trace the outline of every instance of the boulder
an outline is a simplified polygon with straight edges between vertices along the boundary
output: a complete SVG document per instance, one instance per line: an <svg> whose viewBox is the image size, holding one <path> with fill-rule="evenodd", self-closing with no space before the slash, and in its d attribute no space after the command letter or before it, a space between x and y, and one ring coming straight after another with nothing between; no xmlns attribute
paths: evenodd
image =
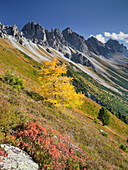
<svg viewBox="0 0 128 170"><path fill-rule="evenodd" d="M0 170L13 170L11 169L16 170L38 170L39 168L38 164L34 162L30 156L25 152L16 147L6 144L1 144L0 147Z"/></svg>

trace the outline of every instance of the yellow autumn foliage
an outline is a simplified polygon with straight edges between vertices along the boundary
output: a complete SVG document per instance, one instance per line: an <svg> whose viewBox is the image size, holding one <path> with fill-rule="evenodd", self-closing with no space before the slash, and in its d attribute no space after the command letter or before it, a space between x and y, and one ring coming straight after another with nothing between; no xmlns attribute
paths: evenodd
<svg viewBox="0 0 128 170"><path fill-rule="evenodd" d="M60 65L59 61L55 58L51 61L45 61L43 62L43 66L39 74L40 74L39 80L41 84L41 88L37 90L42 94L42 95L45 99L45 100L50 102L57 106L69 106L74 107L79 106L83 103L83 99L84 95L81 93L79 93L77 94L74 87L71 82L72 80L72 78L70 77L64 76L67 70L65 64Z"/></svg>

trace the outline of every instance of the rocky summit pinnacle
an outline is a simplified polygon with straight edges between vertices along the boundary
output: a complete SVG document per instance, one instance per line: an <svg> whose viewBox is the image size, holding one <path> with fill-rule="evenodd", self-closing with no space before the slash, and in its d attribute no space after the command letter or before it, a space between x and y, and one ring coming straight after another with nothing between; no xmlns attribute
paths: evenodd
<svg viewBox="0 0 128 170"><path fill-rule="evenodd" d="M25 38L30 39L35 43L43 44L46 40L46 38L45 29L39 24L38 23L34 23L34 21L30 22L32 23L29 22L23 27L21 31L24 33Z"/></svg>
<svg viewBox="0 0 128 170"><path fill-rule="evenodd" d="M90 51L98 55L106 55L107 53L106 49L104 48L104 44L100 41L99 41L94 37L93 36L89 38L88 39L86 42L87 45L89 50Z"/></svg>
<svg viewBox="0 0 128 170"><path fill-rule="evenodd" d="M16 40L22 44L22 38L23 38L22 34L18 29L16 25L10 26L6 25L6 26L1 23L0 24L0 36L1 38L5 38L7 35L11 35L11 36L15 37Z"/></svg>
<svg viewBox="0 0 128 170"><path fill-rule="evenodd" d="M113 52L124 52L122 51L127 48L124 46L122 45L124 44L118 44L120 43L116 40L109 39L105 44L105 47L112 51Z"/></svg>
<svg viewBox="0 0 128 170"><path fill-rule="evenodd" d="M62 50L64 46L72 46L72 47L77 49L82 52L88 52L88 48L85 41L84 37L83 37L76 33L72 31L69 27L62 31L62 32L57 28L53 31L52 29L51 32L46 29L45 29L39 24L32 21L31 23L29 22L23 27L22 31L24 35L26 38L31 40L35 43L37 43L43 45L48 45L60 51L64 51Z"/></svg>

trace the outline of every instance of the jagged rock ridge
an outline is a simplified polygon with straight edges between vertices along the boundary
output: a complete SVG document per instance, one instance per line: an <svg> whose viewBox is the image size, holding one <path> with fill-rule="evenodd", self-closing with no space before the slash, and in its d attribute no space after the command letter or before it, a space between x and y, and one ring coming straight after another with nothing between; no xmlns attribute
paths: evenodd
<svg viewBox="0 0 128 170"><path fill-rule="evenodd" d="M92 66L91 62L86 58L86 54L87 55L91 57L91 52L92 52L97 55L101 55L105 57L109 56L110 57L111 57L117 53L121 54L122 55L123 54L128 57L128 51L124 45L119 43L118 41L110 39L105 44L99 41L94 37L87 38L89 39L85 41L84 37L72 31L69 27L62 31L62 33L57 27L55 30L51 29L51 31L49 31L41 26L41 25L32 21L31 23L29 22L22 28L21 33L18 29L16 25L12 26L5 26L2 24L0 24L0 37L4 38L6 35L10 35L14 37L20 44L24 45L24 39L30 40L34 43L39 44L43 46L48 46L53 48L61 52L68 58L75 62L88 66ZM73 53L71 49L70 48L74 49L77 53Z"/></svg>
<svg viewBox="0 0 128 170"><path fill-rule="evenodd" d="M15 37L15 38L21 45L23 42L23 37L22 32L19 31L16 25L10 26L6 25L6 26L0 23L0 36L1 38L5 38L7 36L5 35L10 35L14 37Z"/></svg>
<svg viewBox="0 0 128 170"><path fill-rule="evenodd" d="M27 24L22 28L22 32L23 32L25 37L28 39L30 39L35 43L44 44L42 43L46 42L46 37L45 30L41 25L37 23L37 24L32 21L30 24L30 22Z"/></svg>
<svg viewBox="0 0 128 170"><path fill-rule="evenodd" d="M101 55L105 56L115 53L124 53L122 52L126 51L128 52L127 48L122 44L118 44L120 43L116 40L109 39L105 44L99 41L94 37L93 36L87 39L89 40L86 41L89 51L90 51L96 54L97 55Z"/></svg>

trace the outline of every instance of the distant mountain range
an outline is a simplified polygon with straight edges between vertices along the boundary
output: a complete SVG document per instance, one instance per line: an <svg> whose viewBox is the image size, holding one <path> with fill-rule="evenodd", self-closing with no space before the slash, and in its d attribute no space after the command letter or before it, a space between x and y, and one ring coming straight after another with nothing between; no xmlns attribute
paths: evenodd
<svg viewBox="0 0 128 170"><path fill-rule="evenodd" d="M41 26L41 25L32 21L31 23L29 22L23 27L21 31L19 31L16 25L11 26L0 24L0 37L4 39L9 43L21 51L35 60L39 62L43 60L49 60L53 57L57 57L66 61L73 64L77 68L92 78L101 85L108 89L112 90L115 94L115 92L125 97L127 101L128 83L128 51L126 47L122 44L115 40L109 39L105 44L99 41L93 36L85 40L84 37L72 31L69 27L63 30L62 32L57 28L54 30L49 31Z"/></svg>
<svg viewBox="0 0 128 170"><path fill-rule="evenodd" d="M99 41L94 37L93 36L85 40L84 37L72 31L69 27L62 31L62 33L57 27L55 30L51 29L51 32L44 28L39 24L32 21L30 24L30 22L25 25L22 29L23 30L19 31L16 25L12 26L6 26L2 24L0 24L0 37L2 37L2 38L6 35L10 35L16 38L19 43L23 45L24 43L24 37L29 40L30 40L34 43L45 46L49 46L63 53L65 53L65 55L73 60L75 60L76 55L74 56L67 51L67 53L66 54L66 49L68 49L72 48L76 50L79 56L79 52L84 52L82 53L89 55L90 57L92 52L93 53L97 55L101 55L107 57L105 58L112 56L117 53L125 56L128 57L128 51L126 47L122 44L115 40L109 39L105 44Z"/></svg>

